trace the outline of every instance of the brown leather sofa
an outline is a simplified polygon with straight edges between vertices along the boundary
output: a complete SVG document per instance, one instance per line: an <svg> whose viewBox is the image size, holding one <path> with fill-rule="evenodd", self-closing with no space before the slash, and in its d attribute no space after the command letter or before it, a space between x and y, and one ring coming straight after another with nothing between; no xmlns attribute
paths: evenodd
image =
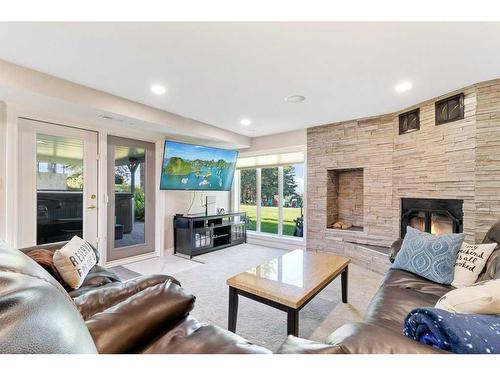
<svg viewBox="0 0 500 375"><path fill-rule="evenodd" d="M218 327L201 323L189 315L194 305L195 297L185 292L174 278L164 275L142 276L125 282L113 281L116 276L101 266L93 269L80 289L69 293L43 268L22 252L0 247L0 353L242 353L270 354L268 349L254 345L237 335ZM402 333L403 321L408 312L417 307L432 306L452 287L437 284L405 271L391 269L387 273L381 286L369 305L363 322L346 324L335 331L324 344L290 336L276 352L282 354L333 354L446 353L406 338ZM496 248L479 280L500 279L500 249ZM500 220L488 232L483 243L500 243ZM402 244L400 240L394 243L390 257L393 261Z"/></svg>
<svg viewBox="0 0 500 375"><path fill-rule="evenodd" d="M195 297L185 292L174 278L163 275L142 276L126 282L113 281L113 274L101 267L93 269L82 288L69 294L61 284L36 262L21 251L0 246L0 353L234 353L271 353L266 349L252 344L235 334L217 327L201 323L189 315L194 305Z"/></svg>
<svg viewBox="0 0 500 375"><path fill-rule="evenodd" d="M417 307L434 306L441 296L450 291L453 287L435 283L408 272L394 269L390 269L385 276L382 284L370 303L365 313L364 322L347 324L341 327L331 334L327 341L334 348L325 349L330 352L354 354L368 354L372 353L385 354L448 353L419 343L405 337L402 333L404 319L410 311ZM484 271L479 277L479 281L500 278L500 250L498 245L497 248L490 257ZM488 232L485 237L483 243L495 243L500 244L500 220ZM392 263L401 247L402 241L397 239L392 246L390 257ZM290 342L295 343L295 339L289 338L283 346L285 350ZM287 352L294 352L293 348ZM302 343L305 347L308 343Z"/></svg>

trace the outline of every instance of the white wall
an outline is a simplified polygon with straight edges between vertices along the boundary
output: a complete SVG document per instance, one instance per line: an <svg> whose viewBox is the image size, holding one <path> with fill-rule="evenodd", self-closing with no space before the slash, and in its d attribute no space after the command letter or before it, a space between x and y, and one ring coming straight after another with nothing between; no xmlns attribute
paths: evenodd
<svg viewBox="0 0 500 375"><path fill-rule="evenodd" d="M204 205L205 196L216 196L216 208L224 208L226 212L230 211L230 192L210 192L200 191L196 192L190 191L165 191L160 193L164 196L165 204L164 228L165 248L169 251L173 250L173 218L175 214L187 214L192 201L193 205L188 213L200 213L205 211ZM193 202L193 196L195 197Z"/></svg>
<svg viewBox="0 0 500 375"><path fill-rule="evenodd" d="M43 102L44 109L53 104L71 106L73 112L83 110L92 111L96 114L110 114L123 122L124 127L134 127L147 126L152 131L173 134L183 137L196 137L207 142L212 142L239 147L247 147L250 143L250 138L221 128L194 120L172 113L154 108L110 94L14 64L0 59L0 100L19 101L29 102L34 106ZM50 99L50 103L45 103L46 99ZM131 119L133 126L129 126Z"/></svg>
<svg viewBox="0 0 500 375"><path fill-rule="evenodd" d="M241 155L266 153L266 152L272 150L294 148L303 146L304 148L307 144L307 129L302 129L300 130L264 136L251 138L251 147L240 149Z"/></svg>

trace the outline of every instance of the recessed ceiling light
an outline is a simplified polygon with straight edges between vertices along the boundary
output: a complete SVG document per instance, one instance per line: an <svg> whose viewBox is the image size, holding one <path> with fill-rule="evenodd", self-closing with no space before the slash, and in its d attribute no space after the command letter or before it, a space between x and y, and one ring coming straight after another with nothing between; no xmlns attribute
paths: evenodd
<svg viewBox="0 0 500 375"><path fill-rule="evenodd" d="M166 90L165 86L157 84L155 84L151 86L151 90L154 94L158 95L162 95L166 93Z"/></svg>
<svg viewBox="0 0 500 375"><path fill-rule="evenodd" d="M292 103L297 103L304 102L305 100L305 96L301 95L291 95L285 98L286 103L287 102Z"/></svg>
<svg viewBox="0 0 500 375"><path fill-rule="evenodd" d="M251 125L252 121L251 120L247 118L244 118L240 120L240 122L241 126L242 126L246 127Z"/></svg>
<svg viewBox="0 0 500 375"><path fill-rule="evenodd" d="M401 82L399 83L394 87L396 92L401 93L408 91L413 87L412 83L408 81L404 81L406 82Z"/></svg>

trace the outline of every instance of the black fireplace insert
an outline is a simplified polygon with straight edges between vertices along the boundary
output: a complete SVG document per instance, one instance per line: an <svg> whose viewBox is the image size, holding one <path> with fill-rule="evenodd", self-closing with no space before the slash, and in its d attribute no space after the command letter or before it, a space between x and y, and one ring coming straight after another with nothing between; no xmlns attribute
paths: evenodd
<svg viewBox="0 0 500 375"><path fill-rule="evenodd" d="M453 199L433 199L411 198L402 198L401 203L401 238L405 237L407 225L419 230L438 235L453 233L461 233L463 230L463 200Z"/></svg>

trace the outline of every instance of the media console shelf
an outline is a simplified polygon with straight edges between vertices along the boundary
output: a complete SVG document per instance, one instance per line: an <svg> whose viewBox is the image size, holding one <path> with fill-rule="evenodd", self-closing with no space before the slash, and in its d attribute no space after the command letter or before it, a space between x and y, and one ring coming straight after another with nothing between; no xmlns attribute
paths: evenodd
<svg viewBox="0 0 500 375"><path fill-rule="evenodd" d="M179 253L187 255L191 258L194 256L232 246L239 244L246 243L246 214L241 212L207 216L202 214L194 215L185 215L179 214L175 215L173 224L174 230L174 254Z"/></svg>

